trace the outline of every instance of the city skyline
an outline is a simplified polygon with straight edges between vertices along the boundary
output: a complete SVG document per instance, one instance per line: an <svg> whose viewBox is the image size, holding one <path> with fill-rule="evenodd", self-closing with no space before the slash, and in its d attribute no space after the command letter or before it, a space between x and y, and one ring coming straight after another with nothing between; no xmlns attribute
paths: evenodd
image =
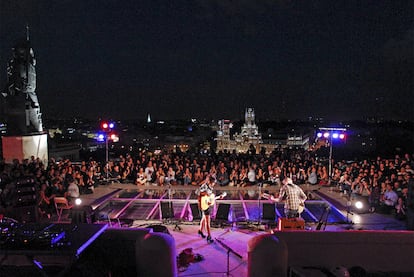
<svg viewBox="0 0 414 277"><path fill-rule="evenodd" d="M300 2L288 1L199 1L190 2L146 1L101 2L89 1L61 1L57 3L42 1L1 1L0 9L0 89L4 90L6 83L6 70L15 42L26 35L26 25L30 25L32 46L37 59L37 93L44 117L105 117L129 119L146 117L148 113L155 119L221 118L242 119L246 107L254 107L258 119L303 119L311 117L344 120L371 117L414 120L413 83L414 4L410 2L376 1L355 4L325 1Z"/></svg>

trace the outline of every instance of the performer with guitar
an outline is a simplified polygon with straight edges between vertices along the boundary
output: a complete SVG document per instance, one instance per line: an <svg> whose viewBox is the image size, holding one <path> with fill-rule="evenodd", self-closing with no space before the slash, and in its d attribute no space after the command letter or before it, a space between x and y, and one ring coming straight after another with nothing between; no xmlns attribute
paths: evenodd
<svg viewBox="0 0 414 277"><path fill-rule="evenodd" d="M226 195L225 193L217 197L213 193L213 189L216 182L214 176L208 175L204 183L200 187L197 192L198 194L198 200L199 208L202 213L202 218L200 222L200 228L198 233L202 238L206 237L202 230L206 229L207 233L207 242L212 244L213 240L211 237L210 224L211 219L210 215L212 207L216 199L222 198Z"/></svg>
<svg viewBox="0 0 414 277"><path fill-rule="evenodd" d="M292 178L284 178L283 185L280 190L279 195L276 199L272 196L269 198L277 203L281 200L285 200L284 210L286 218L292 218L299 217L300 213L304 210L304 203L307 198L306 194L303 191L300 187L293 183Z"/></svg>

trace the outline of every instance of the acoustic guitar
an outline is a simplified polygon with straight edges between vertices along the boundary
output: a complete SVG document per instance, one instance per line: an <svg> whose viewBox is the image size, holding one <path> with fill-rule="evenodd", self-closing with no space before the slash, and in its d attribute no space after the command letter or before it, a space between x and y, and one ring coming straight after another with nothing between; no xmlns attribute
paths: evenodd
<svg viewBox="0 0 414 277"><path fill-rule="evenodd" d="M280 202L280 198L276 198L272 196L274 195L270 195L267 193L262 193L262 197L266 199L271 200L276 202ZM300 214L304 211L305 207L305 205L304 201L301 201L300 205L299 203L298 213Z"/></svg>
<svg viewBox="0 0 414 277"><path fill-rule="evenodd" d="M200 207L203 211L208 209L209 207L214 205L216 199L222 199L228 194L225 192L218 196L216 196L212 193L209 195L203 195L200 200Z"/></svg>

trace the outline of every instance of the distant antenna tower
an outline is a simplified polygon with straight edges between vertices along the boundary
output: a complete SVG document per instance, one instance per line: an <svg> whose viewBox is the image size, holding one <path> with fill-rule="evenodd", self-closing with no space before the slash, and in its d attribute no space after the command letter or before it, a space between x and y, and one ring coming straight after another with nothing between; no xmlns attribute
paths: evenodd
<svg viewBox="0 0 414 277"><path fill-rule="evenodd" d="M151 123L151 117L149 113L148 112L147 119L147 123Z"/></svg>

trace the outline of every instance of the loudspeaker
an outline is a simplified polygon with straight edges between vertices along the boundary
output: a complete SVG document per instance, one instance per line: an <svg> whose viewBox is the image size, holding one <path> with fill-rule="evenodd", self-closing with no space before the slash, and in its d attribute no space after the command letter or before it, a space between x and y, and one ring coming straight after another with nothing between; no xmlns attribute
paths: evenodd
<svg viewBox="0 0 414 277"><path fill-rule="evenodd" d="M153 225L149 225L145 228L149 228L153 230L153 232L165 233L170 235L170 233L167 227L163 225L159 224L155 224Z"/></svg>
<svg viewBox="0 0 414 277"><path fill-rule="evenodd" d="M22 223L33 223L37 222L39 218L38 207L35 205L31 206L26 206L16 207L13 209L14 217L17 220Z"/></svg>
<svg viewBox="0 0 414 277"><path fill-rule="evenodd" d="M230 204L226 204L220 203L218 206L218 208L215 219L217 220L221 220L228 221L229 214L230 208Z"/></svg>
<svg viewBox="0 0 414 277"><path fill-rule="evenodd" d="M85 223L92 224L95 220L95 215L93 210L91 206L76 206L72 208L71 213L71 219L72 217L71 223L74 224Z"/></svg>
<svg viewBox="0 0 414 277"><path fill-rule="evenodd" d="M193 220L200 220L201 218L201 211L199 210L198 203L191 203L190 206L192 214Z"/></svg>
<svg viewBox="0 0 414 277"><path fill-rule="evenodd" d="M161 202L161 208L162 218L164 219L168 218L172 218L174 217L174 213L173 206L172 202Z"/></svg>
<svg viewBox="0 0 414 277"><path fill-rule="evenodd" d="M271 203L263 203L262 218L262 219L274 221L276 219L275 204Z"/></svg>
<svg viewBox="0 0 414 277"><path fill-rule="evenodd" d="M36 197L37 199L36 190L36 184L34 180L35 179L27 178L21 178L23 179L19 179L16 183L16 206L32 206L36 205Z"/></svg>

